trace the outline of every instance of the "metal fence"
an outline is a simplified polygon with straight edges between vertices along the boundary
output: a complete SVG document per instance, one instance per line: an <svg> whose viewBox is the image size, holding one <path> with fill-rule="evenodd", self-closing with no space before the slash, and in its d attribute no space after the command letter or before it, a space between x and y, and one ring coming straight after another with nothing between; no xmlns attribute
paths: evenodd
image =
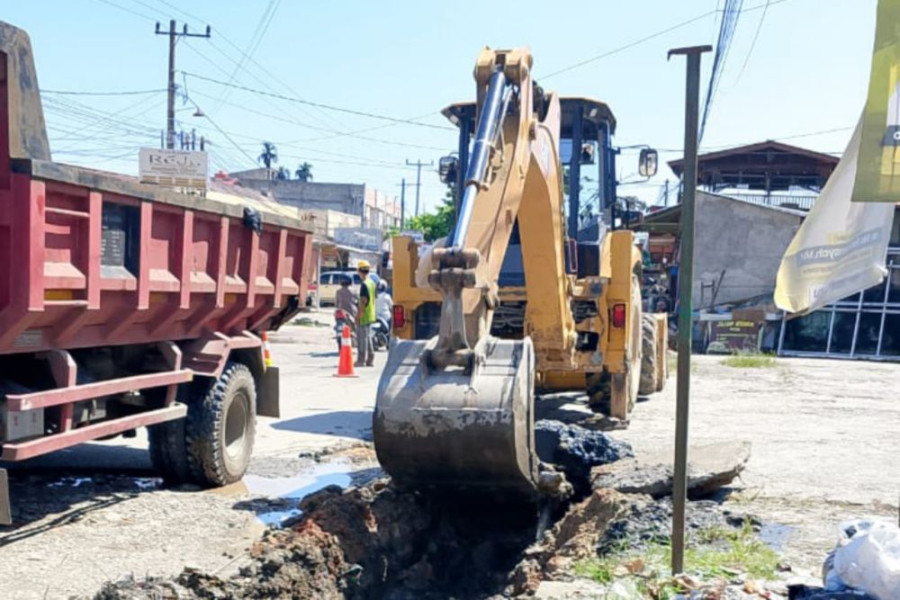
<svg viewBox="0 0 900 600"><path fill-rule="evenodd" d="M768 195L761 193L749 193L727 191L722 193L730 197L761 205L777 207L797 209L806 211L810 210L818 197L818 194L812 193L799 193L795 192L781 193L773 193Z"/></svg>

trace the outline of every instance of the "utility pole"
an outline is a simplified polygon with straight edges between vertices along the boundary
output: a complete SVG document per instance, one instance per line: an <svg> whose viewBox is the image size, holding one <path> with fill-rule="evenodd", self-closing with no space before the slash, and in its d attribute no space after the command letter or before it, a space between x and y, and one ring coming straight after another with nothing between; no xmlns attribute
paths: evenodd
<svg viewBox="0 0 900 600"><path fill-rule="evenodd" d="M401 210L400 229L402 232L405 228L405 197L406 181L403 177L401 184Z"/></svg>
<svg viewBox="0 0 900 600"><path fill-rule="evenodd" d="M685 523L688 454L690 370L692 339L692 304L694 220L694 203L697 178L698 127L700 73L701 55L712 50L711 46L697 46L670 50L668 55L686 55L686 74L683 193L680 234L681 251L678 272L679 299L677 345L676 420L673 490L673 514L671 548L672 574L684 573Z"/></svg>
<svg viewBox="0 0 900 600"><path fill-rule="evenodd" d="M168 32L162 31L159 22L156 23L155 33L158 35L169 35L168 76L168 90L166 140L166 149L174 149L175 143L175 94L176 90L175 79L175 50L177 38L182 37L188 37L211 38L211 29L208 25L204 34L189 33L187 24L184 24L182 32L176 32L176 21L171 19Z"/></svg>
<svg viewBox="0 0 900 600"><path fill-rule="evenodd" d="M421 169L424 165L429 167L433 166L433 161L429 161L427 164L418 159L416 162L410 162L407 158L406 164L410 166L416 166L417 168L416 190L415 209L415 216L419 217L420 199L420 185Z"/></svg>
<svg viewBox="0 0 900 600"><path fill-rule="evenodd" d="M665 182L665 190L664 203L664 207L668 207L669 197L669 183L668 178Z"/></svg>

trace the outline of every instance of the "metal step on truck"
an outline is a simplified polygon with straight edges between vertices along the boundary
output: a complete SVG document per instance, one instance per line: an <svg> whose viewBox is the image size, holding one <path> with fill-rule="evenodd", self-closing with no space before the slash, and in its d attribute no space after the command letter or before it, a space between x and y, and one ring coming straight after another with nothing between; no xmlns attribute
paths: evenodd
<svg viewBox="0 0 900 600"><path fill-rule="evenodd" d="M205 193L182 193L130 177L52 162L30 42L25 32L0 21L0 461L18 462L85 442L129 434L148 426L151 459L167 481L219 486L241 479L248 465L254 441L256 415L279 416L278 370L264 358L264 337L296 314L306 293L313 233L289 209L247 190L212 181ZM0 524L12 523L6 471L0 467Z"/></svg>

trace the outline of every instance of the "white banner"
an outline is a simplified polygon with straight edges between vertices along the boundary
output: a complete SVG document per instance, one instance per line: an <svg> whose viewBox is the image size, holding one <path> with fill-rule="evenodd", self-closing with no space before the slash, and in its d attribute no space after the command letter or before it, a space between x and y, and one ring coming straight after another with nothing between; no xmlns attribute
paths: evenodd
<svg viewBox="0 0 900 600"><path fill-rule="evenodd" d="M851 203L859 155L862 125L861 119L839 163L827 182L815 204L785 252L777 275L775 295L775 303L780 309L793 313L803 313L815 310L840 299L880 283L886 275L884 261L895 209L895 203Z"/></svg>

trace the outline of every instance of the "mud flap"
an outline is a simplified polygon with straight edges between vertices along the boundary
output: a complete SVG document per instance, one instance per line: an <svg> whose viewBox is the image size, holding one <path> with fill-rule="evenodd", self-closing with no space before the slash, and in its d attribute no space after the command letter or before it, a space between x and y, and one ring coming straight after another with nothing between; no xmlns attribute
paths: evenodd
<svg viewBox="0 0 900 600"><path fill-rule="evenodd" d="M262 416L276 418L280 418L280 384L279 371L278 367L270 366L263 372L258 381L257 398L257 415Z"/></svg>
<svg viewBox="0 0 900 600"><path fill-rule="evenodd" d="M11 507L9 497L9 491L7 471L4 469L0 469L0 525L12 525L11 512Z"/></svg>

